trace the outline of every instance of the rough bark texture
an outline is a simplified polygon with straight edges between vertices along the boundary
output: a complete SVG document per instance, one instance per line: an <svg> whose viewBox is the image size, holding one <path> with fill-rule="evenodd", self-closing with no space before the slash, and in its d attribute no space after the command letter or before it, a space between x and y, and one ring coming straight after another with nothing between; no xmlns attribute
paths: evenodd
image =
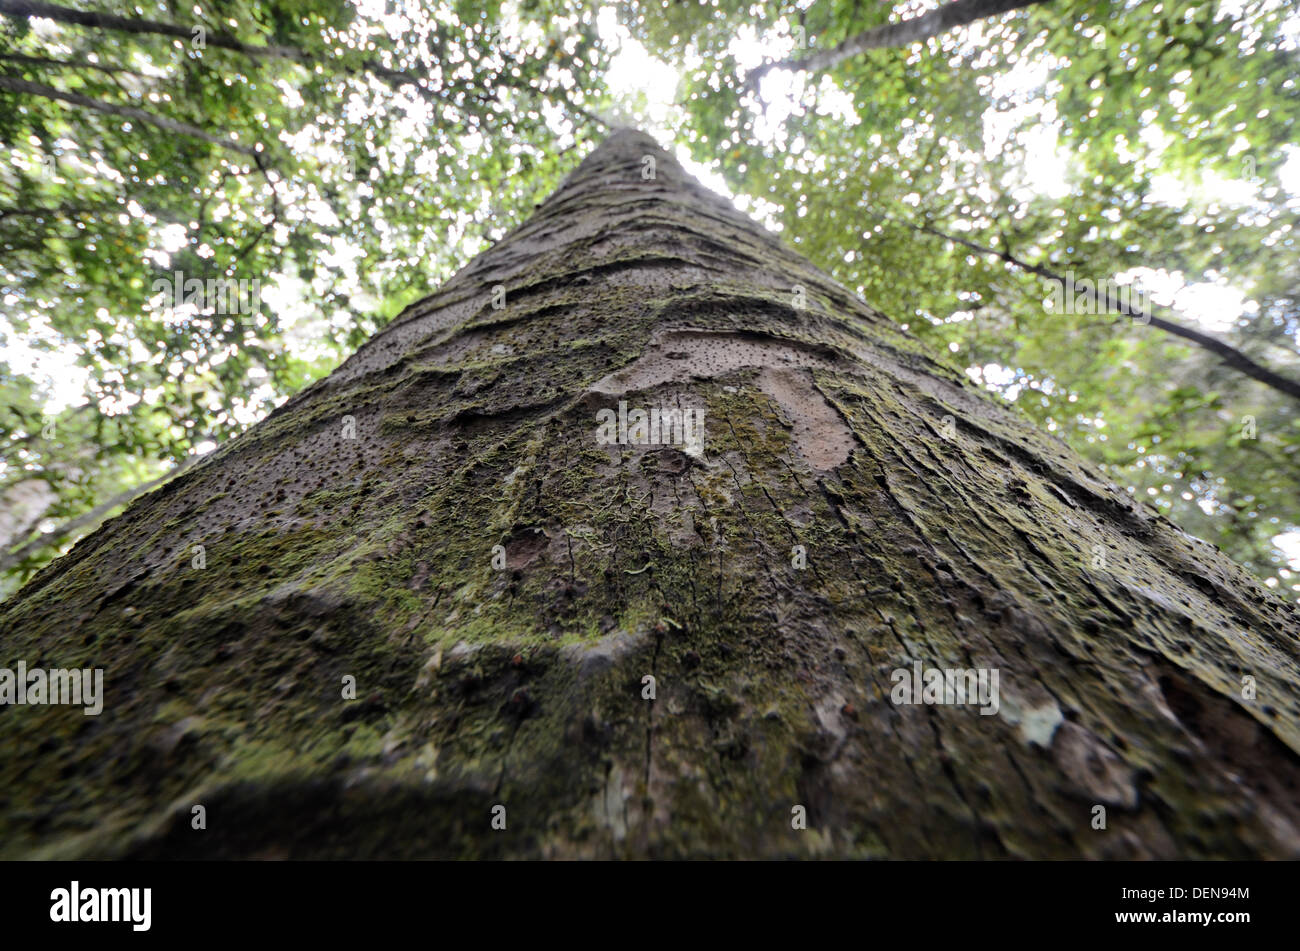
<svg viewBox="0 0 1300 951"><path fill-rule="evenodd" d="M106 668L104 714L57 706L0 707L0 848L5 856L455 856L1244 857L1300 855L1298 614L1225 558L1109 485L1063 445L929 355L909 337L697 183L644 135L620 131L589 157L531 219L260 425L129 509L32 580L0 616L5 664ZM596 412L625 400L633 407L703 407L705 451L597 443ZM895 705L890 673L919 661L926 667L999 669L1001 711L987 717L970 705ZM341 699L344 676L356 676L358 700ZM206 807L207 829L191 829L193 805ZM642 700L644 676L656 677L657 699ZM507 829L491 828L496 804L506 806ZM190 567L195 544L206 546L206 568ZM807 809L808 829L791 828L797 805ZM1106 829L1093 828L1094 806L1107 808ZM1256 699L1243 699L1244 676L1256 678Z"/></svg>

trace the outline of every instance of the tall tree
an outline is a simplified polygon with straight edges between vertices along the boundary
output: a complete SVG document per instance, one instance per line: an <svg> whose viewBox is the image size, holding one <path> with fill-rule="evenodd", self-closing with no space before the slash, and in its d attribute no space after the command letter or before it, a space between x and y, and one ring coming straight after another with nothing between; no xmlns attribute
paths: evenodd
<svg viewBox="0 0 1300 951"><path fill-rule="evenodd" d="M646 135L621 130L590 155L533 216L368 342L335 372L84 540L5 604L0 629L8 660L43 668L104 668L104 712L94 719L69 706L7 706L0 717L0 848L9 856L532 856L1275 857L1300 855L1300 656L1297 611L1215 551L1131 499L1072 453L694 181ZM916 670L968 671L993 690L974 698L900 694ZM637 409L678 410L703 430L649 434L637 426Z"/></svg>

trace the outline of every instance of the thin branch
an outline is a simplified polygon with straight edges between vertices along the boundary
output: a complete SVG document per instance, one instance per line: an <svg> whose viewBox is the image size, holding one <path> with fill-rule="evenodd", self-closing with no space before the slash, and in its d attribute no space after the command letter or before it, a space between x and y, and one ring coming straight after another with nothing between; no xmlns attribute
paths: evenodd
<svg viewBox="0 0 1300 951"><path fill-rule="evenodd" d="M86 512L29 541L16 549L0 554L0 574L5 573L31 555L51 546L87 526L93 525L112 510L131 501L185 471L204 457L190 456L170 471L156 478L126 490L98 505Z"/></svg>
<svg viewBox="0 0 1300 951"><path fill-rule="evenodd" d="M71 221L87 217L116 217L127 212L127 204L108 201L98 205L79 206L75 205L61 205L49 207L0 209L0 223L11 218L46 218L56 221L60 220ZM152 207L145 207L143 213L159 221L187 225L197 218L193 215Z"/></svg>
<svg viewBox="0 0 1300 951"><path fill-rule="evenodd" d="M36 0L0 0L0 13L12 17L41 17L64 23L100 29L108 29L141 34L163 35L192 42L195 37L194 27L178 25L141 18L129 18L107 13L69 8ZM209 30L202 24L195 23L204 28L204 45L228 49L249 55L296 60L306 59L306 53L293 47L247 44L228 34Z"/></svg>
<svg viewBox="0 0 1300 951"><path fill-rule="evenodd" d="M7 452L29 443L42 436L41 429L37 427L30 430L22 437L8 437L5 447ZM68 417L78 416L92 408L96 404L87 402L65 411ZM15 410L16 415L24 416Z"/></svg>
<svg viewBox="0 0 1300 951"><path fill-rule="evenodd" d="M42 17L68 24L147 35L159 35L190 41L194 39L194 28L165 22L75 9L33 0L0 0L0 14L12 17ZM282 59L306 66L315 65L319 60L300 48L278 45L263 45L246 43L227 33L208 30L205 26L204 45L234 51L256 59ZM421 97L435 105L444 105L448 102L447 91L430 87L428 73L393 69L373 58L362 63L362 70L369 73L395 90L407 85L413 86ZM591 121L601 121L585 110L561 96L561 101Z"/></svg>
<svg viewBox="0 0 1300 951"><path fill-rule="evenodd" d="M252 252L263 239L280 220L281 212L281 207L278 194L273 184L268 177L272 192L273 205L271 218L245 246L238 251L233 260L227 267L227 271L232 271L248 254Z"/></svg>
<svg viewBox="0 0 1300 951"><path fill-rule="evenodd" d="M152 78L143 73L123 67L92 62L85 60L62 60L44 57L16 54L0 54L0 61L42 67L86 69L98 71L110 74L126 74L146 78Z"/></svg>
<svg viewBox="0 0 1300 951"><path fill-rule="evenodd" d="M193 42L195 38L195 27L203 27L203 45L233 51L257 59L283 59L307 65L314 64L313 57L303 50L289 46L246 43L227 33L209 30L202 24L187 26L140 18L129 18L100 12L79 10L33 0L0 0L0 14L16 17L44 17L58 22L106 30L114 30L143 35L158 35ZM375 61L368 61L365 68L388 83L420 85L427 77L417 76L388 68Z"/></svg>
<svg viewBox="0 0 1300 951"><path fill-rule="evenodd" d="M1101 293L1086 285L1080 289L1100 305L1193 343L1219 357L1223 362L1247 376L1294 399L1300 400L1300 382L1285 377L1259 364L1230 344L1216 337L1153 315L1141 308L1115 298L1108 289ZM1019 269L1065 286L1066 278L1046 267L1021 260L1009 252L988 248L966 239L945 233L931 227L906 221L881 213L881 217L913 229L939 237L979 253L996 257Z"/></svg>
<svg viewBox="0 0 1300 951"><path fill-rule="evenodd" d="M106 203L101 206L59 206L51 208L26 208L0 209L0 220L11 217L57 217L65 215L72 216L86 214L96 214L100 213L119 214L123 212L123 206L112 203Z"/></svg>
<svg viewBox="0 0 1300 951"><path fill-rule="evenodd" d="M201 24L187 26L140 18L130 18L99 12L79 10L33 0L0 0L0 14L16 17L44 17L58 22L106 30L114 30L143 35L159 35L193 42L195 27L203 26L203 45L228 50L259 59L282 59L313 66L316 61L311 55L297 47L245 43L229 33L209 30ZM375 60L365 62L365 69L390 85L414 85L424 93L436 92L422 85L429 77L388 68Z"/></svg>
<svg viewBox="0 0 1300 951"><path fill-rule="evenodd" d="M255 148L238 144L211 134L195 126L132 107L105 103L80 94L63 91L46 85L0 75L0 89L64 102L107 115L136 120L176 134L199 139L229 150L252 157L261 166L261 153Z"/></svg>
<svg viewBox="0 0 1300 951"><path fill-rule="evenodd" d="M785 69L800 72L822 72L870 49L902 47L940 35L958 27L1007 12L1040 4L1050 0L956 0L918 16L865 30L846 39L834 47L797 58L793 57L764 64L753 70L746 79L746 86L753 89L764 74L775 69Z"/></svg>

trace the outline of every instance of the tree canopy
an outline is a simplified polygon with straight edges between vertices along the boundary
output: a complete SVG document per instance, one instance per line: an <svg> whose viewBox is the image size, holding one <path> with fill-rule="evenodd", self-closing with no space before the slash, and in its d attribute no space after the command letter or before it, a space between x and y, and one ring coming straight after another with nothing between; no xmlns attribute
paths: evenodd
<svg viewBox="0 0 1300 951"><path fill-rule="evenodd" d="M1300 15L1287 0L964 0L877 5L848 0L759 3L410 2L325 0L58 4L0 0L0 438L0 562L4 594L133 497L267 413L521 220L609 127L641 125L823 269L1100 466L1109 477L1295 598L1300 534L1300 267L1295 228L1300 208ZM192 280L254 287L250 302L183 294Z"/></svg>

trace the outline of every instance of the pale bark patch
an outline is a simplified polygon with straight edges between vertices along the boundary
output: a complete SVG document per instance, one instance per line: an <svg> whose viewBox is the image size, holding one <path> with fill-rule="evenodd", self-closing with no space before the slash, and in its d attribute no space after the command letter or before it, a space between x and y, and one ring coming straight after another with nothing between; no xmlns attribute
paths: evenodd
<svg viewBox="0 0 1300 951"><path fill-rule="evenodd" d="M756 367L843 369L838 360L793 341L773 337L688 329L676 329L656 334L640 358L629 365L603 378L591 387L594 392L606 395L619 395L693 377L704 379L715 378L740 369Z"/></svg>
<svg viewBox="0 0 1300 951"><path fill-rule="evenodd" d="M792 437L796 448L815 470L829 471L846 462L858 441L842 417L813 384L806 372L766 367L759 373L759 387L780 406L792 425Z"/></svg>
<svg viewBox="0 0 1300 951"><path fill-rule="evenodd" d="M809 370L845 371L848 367L839 358L793 341L732 333L679 329L656 334L641 357L628 366L604 377L592 387L593 392L615 397L692 377L710 380L738 370L758 368L760 388L780 406L790 423L796 448L815 470L828 471L844 463L858 443L849 425L813 384Z"/></svg>

